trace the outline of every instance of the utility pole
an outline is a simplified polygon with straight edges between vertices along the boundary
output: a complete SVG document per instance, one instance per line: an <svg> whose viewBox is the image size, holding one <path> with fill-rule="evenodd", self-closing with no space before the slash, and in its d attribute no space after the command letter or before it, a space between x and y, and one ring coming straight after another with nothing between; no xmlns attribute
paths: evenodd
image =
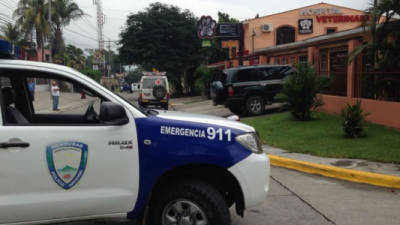
<svg viewBox="0 0 400 225"><path fill-rule="evenodd" d="M108 77L110 77L111 67L111 49L110 44L111 46L111 41L109 38L108 43L108 64L107 69L108 73Z"/></svg>
<svg viewBox="0 0 400 225"><path fill-rule="evenodd" d="M52 22L51 15L51 1L53 0L48 0L49 8L49 16L48 14L49 28L50 32L49 33L49 39L48 43L49 47L49 62L52 63L52 39L51 26ZM42 50L43 52L44 50L44 46Z"/></svg>
<svg viewBox="0 0 400 225"><path fill-rule="evenodd" d="M105 22L105 15L103 14L102 7L102 0L93 0L93 4L96 5L97 13L97 27L98 43L98 47L101 55L100 58L104 57L103 58L103 62L100 62L100 64L103 63L103 68L104 74L103 74L104 76L106 71L105 64L104 48L103 31L103 26Z"/></svg>

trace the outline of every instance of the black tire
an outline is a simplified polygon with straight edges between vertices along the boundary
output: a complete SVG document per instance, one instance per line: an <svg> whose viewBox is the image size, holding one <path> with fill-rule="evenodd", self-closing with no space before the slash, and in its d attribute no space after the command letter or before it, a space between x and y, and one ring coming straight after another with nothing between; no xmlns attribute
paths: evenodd
<svg viewBox="0 0 400 225"><path fill-rule="evenodd" d="M263 98L262 98L259 96L250 96L246 101L246 111L249 116L255 116L263 114L265 109L265 104Z"/></svg>
<svg viewBox="0 0 400 225"><path fill-rule="evenodd" d="M153 88L153 95L156 99L160 100L164 98L166 96L167 92L166 88L164 86L160 85L155 85Z"/></svg>
<svg viewBox="0 0 400 225"><path fill-rule="evenodd" d="M163 189L160 193L156 193L149 206L147 225L163 225L163 214L167 214L177 216L179 213L172 209L168 210L171 204L181 201L186 201L195 204L201 211L201 213L194 213L191 218L195 218L200 220L205 219L208 221L207 225L230 225L230 212L227 203L220 192L215 188L205 183L198 181L183 181ZM184 210L181 215L190 214L190 210L185 210L184 203L180 204Z"/></svg>

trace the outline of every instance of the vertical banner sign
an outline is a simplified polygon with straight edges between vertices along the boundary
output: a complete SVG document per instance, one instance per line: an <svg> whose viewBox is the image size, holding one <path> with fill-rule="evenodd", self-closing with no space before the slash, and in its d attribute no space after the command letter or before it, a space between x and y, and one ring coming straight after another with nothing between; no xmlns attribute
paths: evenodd
<svg viewBox="0 0 400 225"><path fill-rule="evenodd" d="M313 19L299 19L298 22L299 34L309 34L313 33Z"/></svg>

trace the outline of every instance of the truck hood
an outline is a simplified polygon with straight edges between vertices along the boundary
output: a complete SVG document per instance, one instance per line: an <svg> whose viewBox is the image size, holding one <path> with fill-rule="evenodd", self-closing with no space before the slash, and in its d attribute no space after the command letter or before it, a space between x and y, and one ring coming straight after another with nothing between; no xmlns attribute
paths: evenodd
<svg viewBox="0 0 400 225"><path fill-rule="evenodd" d="M252 127L243 123L237 121L229 120L225 118L219 117L200 114L188 113L183 112L175 111L156 110L159 114L156 116L158 117L166 119L177 120L181 121L194 122L208 124L213 124L228 127L242 130L246 132L255 132L255 129Z"/></svg>

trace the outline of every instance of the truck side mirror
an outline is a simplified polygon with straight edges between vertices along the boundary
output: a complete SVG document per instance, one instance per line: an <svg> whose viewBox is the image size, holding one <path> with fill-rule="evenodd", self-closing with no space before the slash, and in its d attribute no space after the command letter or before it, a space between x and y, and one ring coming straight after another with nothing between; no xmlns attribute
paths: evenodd
<svg viewBox="0 0 400 225"><path fill-rule="evenodd" d="M100 121L107 125L122 125L128 123L129 121L128 117L127 117L125 109L120 105L116 103L112 102L103 102L100 107L100 116L99 114Z"/></svg>

